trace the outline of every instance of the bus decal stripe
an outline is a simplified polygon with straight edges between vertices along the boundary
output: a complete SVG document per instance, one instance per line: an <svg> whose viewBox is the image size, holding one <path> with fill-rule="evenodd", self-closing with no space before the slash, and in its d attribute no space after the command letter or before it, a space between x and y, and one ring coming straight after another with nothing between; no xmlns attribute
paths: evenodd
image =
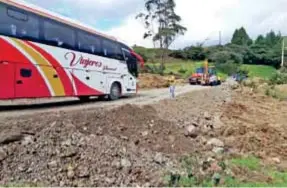
<svg viewBox="0 0 287 188"><path fill-rule="evenodd" d="M63 66L50 54L42 48L38 46L37 46L31 42L28 42L27 40L26 44L33 48L37 51L47 60L48 60L51 65L56 68L58 67L61 69L55 69L59 76L59 77L63 84L65 91L66 95L73 95L74 92L73 91L72 81L69 77L67 73L65 71Z"/></svg>
<svg viewBox="0 0 287 188"><path fill-rule="evenodd" d="M92 88L84 83L78 78L73 74L72 75L73 79L74 79L78 94L79 95L102 95L103 93L93 88Z"/></svg>
<svg viewBox="0 0 287 188"><path fill-rule="evenodd" d="M55 79L54 76L54 75L58 73L53 69L49 62L40 54L31 47L27 45L23 42L19 40L15 39L11 39L14 40L17 45L19 46L31 56L34 61L35 62L37 63L43 72L45 76L49 82L54 92L54 95L57 96L65 96L65 93L64 88L62 83L59 79Z"/></svg>
<svg viewBox="0 0 287 188"><path fill-rule="evenodd" d="M19 46L18 47L18 43L16 43L16 39L13 39L9 37L10 38L6 37L1 37L15 48L28 59L29 62L31 62L31 64L35 66L35 67L38 71L45 82L47 87L49 91L51 96L55 95L54 94L54 91L53 91L51 86L44 74L44 73L40 68L40 66L37 66L37 65L32 57L30 57L30 55Z"/></svg>
<svg viewBox="0 0 287 188"><path fill-rule="evenodd" d="M41 96L47 96L47 97L51 95L50 89L47 84L46 80L43 77L41 71L39 71L38 67L33 64L29 58L25 55L21 49L18 49L16 45L6 37L1 36L3 37L0 37L0 48L5 49L5 53L1 54L2 60L10 63L14 65L14 67L19 67L22 65L26 66L26 65L30 67L30 66L35 68L35 73L34 71L33 75L35 82L31 85L36 85L40 84L41 85L40 89L39 87L25 93L27 94L30 92L36 96L38 95ZM18 92L15 85L11 85L11 89L12 87L14 91L14 96L18 96L23 94L19 93ZM14 79L18 77L19 75L20 77L19 72L17 74L15 71L14 75L11 75ZM14 68L14 71L18 70ZM36 83L38 84L34 84L34 83Z"/></svg>

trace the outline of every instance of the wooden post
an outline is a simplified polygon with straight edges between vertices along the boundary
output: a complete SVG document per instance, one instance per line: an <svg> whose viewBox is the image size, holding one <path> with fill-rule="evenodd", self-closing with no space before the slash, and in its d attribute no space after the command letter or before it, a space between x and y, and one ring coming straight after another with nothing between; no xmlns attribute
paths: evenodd
<svg viewBox="0 0 287 188"><path fill-rule="evenodd" d="M282 56L281 63L281 67L284 67L284 57L285 43L285 39L283 36L282 47Z"/></svg>

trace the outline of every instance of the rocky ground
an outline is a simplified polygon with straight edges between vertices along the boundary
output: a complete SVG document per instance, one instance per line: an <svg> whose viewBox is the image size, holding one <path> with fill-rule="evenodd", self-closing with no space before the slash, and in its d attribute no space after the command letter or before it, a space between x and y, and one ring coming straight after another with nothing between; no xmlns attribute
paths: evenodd
<svg viewBox="0 0 287 188"><path fill-rule="evenodd" d="M263 96L254 93L245 88L233 90L227 85L190 93L172 100L166 99L151 105L138 106L130 104L114 108L82 109L78 111L48 112L42 114L11 117L6 117L0 121L0 184L5 185L10 183L49 186L167 186L181 176L204 178L209 176L220 180L220 175L227 174L242 178L250 176L246 171L235 169L224 168L220 163L236 156L253 155L284 170L287 168L287 128L285 124L287 120L287 107L286 102L282 102ZM182 159L188 159L197 160L188 164L192 172L182 165ZM164 179L168 176L169 180Z"/></svg>

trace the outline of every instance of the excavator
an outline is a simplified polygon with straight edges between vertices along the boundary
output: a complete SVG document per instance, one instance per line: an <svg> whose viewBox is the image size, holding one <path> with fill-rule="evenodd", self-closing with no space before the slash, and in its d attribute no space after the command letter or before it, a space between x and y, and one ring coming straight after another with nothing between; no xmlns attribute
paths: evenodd
<svg viewBox="0 0 287 188"><path fill-rule="evenodd" d="M203 66L199 68L197 68L195 73L193 73L189 79L189 83L192 85L208 85L212 86L219 85L221 84L221 80L220 78L217 74L214 66L209 66L209 64L207 60L206 59Z"/></svg>

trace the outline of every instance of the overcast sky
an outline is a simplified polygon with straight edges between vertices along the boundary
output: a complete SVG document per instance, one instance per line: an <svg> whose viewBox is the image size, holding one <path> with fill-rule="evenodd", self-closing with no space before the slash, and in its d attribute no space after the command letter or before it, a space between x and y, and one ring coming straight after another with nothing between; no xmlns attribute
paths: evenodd
<svg viewBox="0 0 287 188"><path fill-rule="evenodd" d="M171 48L180 48L202 41L209 37L209 43L218 43L219 30L222 34L223 41L228 41L236 28L244 26L251 37L255 37L259 34L268 32L272 29L277 32L280 31L283 35L287 34L287 0L175 0L177 6L176 11L182 18L182 24L189 29L185 35L179 38ZM139 21L135 19L136 14L142 11L144 4L144 0L25 0L37 5L43 7L93 26L97 30L110 34L116 37L130 45L136 44L148 47L152 47L151 41L142 39L144 29Z"/></svg>

